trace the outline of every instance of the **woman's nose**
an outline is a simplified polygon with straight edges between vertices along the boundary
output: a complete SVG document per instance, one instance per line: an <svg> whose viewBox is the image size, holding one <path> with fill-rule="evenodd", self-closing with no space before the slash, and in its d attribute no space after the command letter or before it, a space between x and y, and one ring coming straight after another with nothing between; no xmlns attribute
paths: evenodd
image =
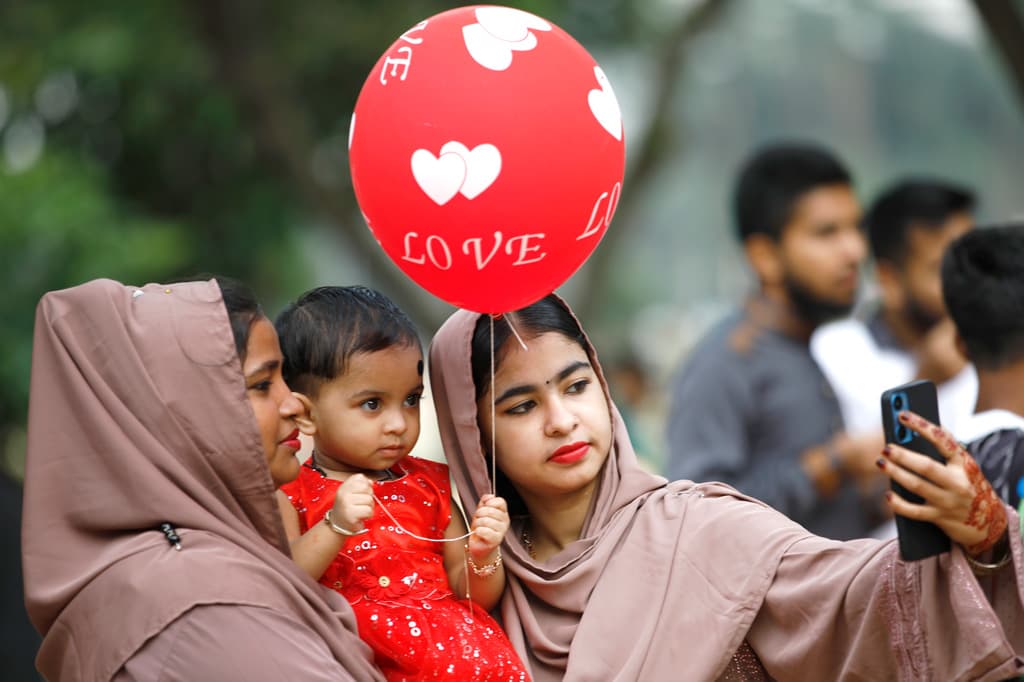
<svg viewBox="0 0 1024 682"><path fill-rule="evenodd" d="M545 427L548 435L560 435L569 433L573 431L579 421L574 411L567 406L563 400L557 398L550 400L547 411L547 418Z"/></svg>
<svg viewBox="0 0 1024 682"><path fill-rule="evenodd" d="M295 394L286 390L279 404L279 413L282 418L287 419L293 419L300 414L303 408L302 404Z"/></svg>

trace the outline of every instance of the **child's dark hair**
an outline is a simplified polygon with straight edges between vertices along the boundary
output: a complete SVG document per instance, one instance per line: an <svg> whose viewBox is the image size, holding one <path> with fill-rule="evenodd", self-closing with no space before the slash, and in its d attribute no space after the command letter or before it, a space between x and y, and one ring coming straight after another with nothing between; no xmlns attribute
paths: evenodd
<svg viewBox="0 0 1024 682"><path fill-rule="evenodd" d="M821 187L852 184L851 174L836 157L823 147L805 143L780 143L760 149L744 163L739 175L733 195L734 217L739 238L744 241L754 234L764 234L777 241L781 238L783 229L792 218L795 206L804 195Z"/></svg>
<svg viewBox="0 0 1024 682"><path fill-rule="evenodd" d="M549 295L536 303L493 320L494 337L493 341L495 372L500 367L501 361L510 343L518 343L514 338L508 319L512 321L516 331L525 340L537 335L549 332L558 333L579 344L589 356L593 356L592 349L575 318L554 295ZM481 315L475 326L471 344L471 366L477 401L490 388L491 359L491 316ZM497 495L507 500L510 516L522 516L527 514L526 505L500 467L496 472L495 488ZM490 444L486 436L482 435L484 452L490 451Z"/></svg>
<svg viewBox="0 0 1024 682"><path fill-rule="evenodd" d="M942 288L946 306L966 347L972 362L980 369L995 370L1024 358L1024 221L1005 225L976 229L961 236L948 247L942 262Z"/></svg>
<svg viewBox="0 0 1024 682"><path fill-rule="evenodd" d="M907 243L911 227L935 231L943 227L948 219L959 213L967 213L974 209L975 197L969 189L946 181L924 178L911 178L898 183L885 190L870 207L864 220L875 260L885 260L899 265L903 264L907 255Z"/></svg>
<svg viewBox="0 0 1024 682"><path fill-rule="evenodd" d="M315 396L321 385L345 373L350 359L356 354L380 351L395 346L420 347L420 339L410 318L382 293L364 286L324 286L308 291L279 314L275 322L284 358L282 371L284 379L293 390Z"/></svg>
<svg viewBox="0 0 1024 682"><path fill-rule="evenodd" d="M237 280L223 276L213 276L219 286L230 323L236 350L240 360L244 365L248 340L252 325L256 320L264 315L263 311L252 291L244 284Z"/></svg>

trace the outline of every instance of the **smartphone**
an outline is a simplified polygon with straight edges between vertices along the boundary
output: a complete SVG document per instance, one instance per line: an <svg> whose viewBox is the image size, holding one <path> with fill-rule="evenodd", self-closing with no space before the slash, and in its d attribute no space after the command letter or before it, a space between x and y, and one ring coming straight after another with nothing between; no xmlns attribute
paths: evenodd
<svg viewBox="0 0 1024 682"><path fill-rule="evenodd" d="M920 380L888 389L881 394L881 411L885 442L897 444L905 448L928 456L944 464L945 460L932 443L899 421L898 414L904 410L913 411L933 423L940 424L936 389L932 381ZM937 526L930 522L909 519L897 514L895 518L901 558L905 561L914 561L950 551L951 545L949 537ZM923 499L893 481L892 490L911 503L922 503Z"/></svg>

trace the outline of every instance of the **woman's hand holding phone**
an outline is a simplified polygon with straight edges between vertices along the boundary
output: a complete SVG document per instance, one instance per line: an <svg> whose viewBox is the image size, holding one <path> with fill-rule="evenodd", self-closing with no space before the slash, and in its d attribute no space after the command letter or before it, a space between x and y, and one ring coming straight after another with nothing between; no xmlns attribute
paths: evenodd
<svg viewBox="0 0 1024 682"><path fill-rule="evenodd" d="M946 461L941 463L926 455L911 451L894 443L887 444L880 466L892 480L923 499L919 504L908 501L894 491L887 498L894 513L910 519L932 522L963 547L970 556L977 557L993 547L1006 535L1007 518L1004 506L970 454L944 429L910 411L902 411L898 417L900 422L930 442Z"/></svg>

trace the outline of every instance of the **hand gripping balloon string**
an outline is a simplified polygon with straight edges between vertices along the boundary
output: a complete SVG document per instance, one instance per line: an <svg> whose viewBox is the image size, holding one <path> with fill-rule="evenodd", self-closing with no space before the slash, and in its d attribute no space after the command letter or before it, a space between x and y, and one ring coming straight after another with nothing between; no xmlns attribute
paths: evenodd
<svg viewBox="0 0 1024 682"><path fill-rule="evenodd" d="M473 535L473 530L454 538L432 538L421 536L406 529L393 515L385 504L374 493L373 498L390 520L397 530L415 539L428 542L440 543L457 542L465 540ZM491 454L491 495L496 494L496 467L495 444L496 439L495 424L495 406L492 398L490 402L491 418L490 450ZM495 316L491 315L490 322L491 347L490 352L490 369L491 395L494 396L495 366L494 331L494 322ZM511 322L510 318L506 316L505 320L513 334L525 351L529 349ZM461 505L457 505L467 528L471 526ZM466 584L466 597L468 601L471 597L468 578ZM467 552L466 563L466 575L469 576L469 561Z"/></svg>

